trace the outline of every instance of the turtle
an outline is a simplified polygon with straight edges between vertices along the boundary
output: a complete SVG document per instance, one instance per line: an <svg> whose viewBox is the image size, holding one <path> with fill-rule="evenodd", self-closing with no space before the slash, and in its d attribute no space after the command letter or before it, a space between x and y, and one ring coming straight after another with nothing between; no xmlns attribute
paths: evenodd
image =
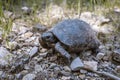
<svg viewBox="0 0 120 80"><path fill-rule="evenodd" d="M80 53L78 52L88 50L97 51L99 49L100 43L100 42L95 33L95 32L88 23L82 20L78 19L67 19L65 20L64 20L60 22L59 22L50 29L45 32L41 34L40 41L41 46L44 48L50 49L51 48L55 49L55 50L68 59L69 63L71 61L72 57L70 53Z"/></svg>

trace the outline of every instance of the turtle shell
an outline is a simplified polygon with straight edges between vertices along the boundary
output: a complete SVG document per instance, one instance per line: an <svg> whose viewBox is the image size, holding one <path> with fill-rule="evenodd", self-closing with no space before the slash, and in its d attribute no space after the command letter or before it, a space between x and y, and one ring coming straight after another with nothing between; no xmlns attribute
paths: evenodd
<svg viewBox="0 0 120 80"><path fill-rule="evenodd" d="M96 36L95 35L94 31L92 30L89 24L81 20L77 19L67 19L69 20L64 20L55 25L53 29L51 30L58 40L65 45L69 47L82 47L86 46L87 48L87 46L92 47L97 47L96 45L100 44L99 43L99 42Z"/></svg>

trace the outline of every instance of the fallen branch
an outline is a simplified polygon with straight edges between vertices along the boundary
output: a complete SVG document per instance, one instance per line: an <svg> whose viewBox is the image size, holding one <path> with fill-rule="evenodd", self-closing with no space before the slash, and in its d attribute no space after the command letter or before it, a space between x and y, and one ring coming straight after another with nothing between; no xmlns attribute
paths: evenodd
<svg viewBox="0 0 120 80"><path fill-rule="evenodd" d="M101 76L105 76L115 80L120 80L120 77L114 75L107 72L96 71L88 68L83 67L82 69L86 69L85 70L93 72L100 75Z"/></svg>

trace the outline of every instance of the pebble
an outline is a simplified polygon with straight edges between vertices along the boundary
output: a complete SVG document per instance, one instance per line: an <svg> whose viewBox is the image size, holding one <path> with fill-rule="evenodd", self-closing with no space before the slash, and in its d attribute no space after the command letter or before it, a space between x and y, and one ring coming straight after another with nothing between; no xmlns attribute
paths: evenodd
<svg viewBox="0 0 120 80"><path fill-rule="evenodd" d="M14 55L9 52L6 48L2 47L0 47L0 65L3 65L4 66L9 64L12 60L14 56Z"/></svg>
<svg viewBox="0 0 120 80"><path fill-rule="evenodd" d="M100 60L104 57L105 54L101 52L99 52L96 57L99 61Z"/></svg>
<svg viewBox="0 0 120 80"><path fill-rule="evenodd" d="M51 57L50 58L49 60L54 62L55 61L57 60L57 56L56 55Z"/></svg>
<svg viewBox="0 0 120 80"><path fill-rule="evenodd" d="M74 59L70 65L70 69L71 67L72 71L76 71L81 69L79 68L82 68L84 65L80 58L78 57Z"/></svg>
<svg viewBox="0 0 120 80"><path fill-rule="evenodd" d="M85 68L87 68L93 70L97 70L97 66L98 62L94 61L84 61Z"/></svg>
<svg viewBox="0 0 120 80"><path fill-rule="evenodd" d="M120 74L120 65L115 68L116 72Z"/></svg>
<svg viewBox="0 0 120 80"><path fill-rule="evenodd" d="M40 45L39 41L39 37L36 37L35 41L34 39L34 44L35 46L39 46Z"/></svg>
<svg viewBox="0 0 120 80"><path fill-rule="evenodd" d="M41 25L42 24L36 24L33 28L34 31L37 32L35 31L42 32L43 32L47 30L47 28L46 27Z"/></svg>
<svg viewBox="0 0 120 80"><path fill-rule="evenodd" d="M34 36L31 37L25 40L25 42L30 43L28 42L34 41L36 37Z"/></svg>
<svg viewBox="0 0 120 80"><path fill-rule="evenodd" d="M70 80L70 77L62 76L61 80Z"/></svg>
<svg viewBox="0 0 120 80"><path fill-rule="evenodd" d="M101 16L97 23L99 25L100 25L110 22L110 19L108 18L103 17L105 16Z"/></svg>
<svg viewBox="0 0 120 80"><path fill-rule="evenodd" d="M46 57L48 53L49 52L44 52L46 53L40 53L39 56L42 57Z"/></svg>
<svg viewBox="0 0 120 80"><path fill-rule="evenodd" d="M71 74L71 72L61 71L59 72L64 76L70 76Z"/></svg>
<svg viewBox="0 0 120 80"><path fill-rule="evenodd" d="M5 18L10 18L13 14L13 12L7 11L5 9L4 14Z"/></svg>
<svg viewBox="0 0 120 80"><path fill-rule="evenodd" d="M3 71L0 71L0 77L3 73Z"/></svg>
<svg viewBox="0 0 120 80"><path fill-rule="evenodd" d="M36 54L38 51L38 47L34 46L29 53L30 57L33 57L35 54L36 56Z"/></svg>
<svg viewBox="0 0 120 80"><path fill-rule="evenodd" d="M31 12L33 10L26 6L25 6L20 9L24 12L22 13L29 15Z"/></svg>
<svg viewBox="0 0 120 80"><path fill-rule="evenodd" d="M19 33L17 34L22 34L26 33L29 29L26 27L23 26L19 27ZM16 27L17 27L17 26L16 25Z"/></svg>
<svg viewBox="0 0 120 80"><path fill-rule="evenodd" d="M79 77L83 80L84 80L85 76L85 74L80 74Z"/></svg>
<svg viewBox="0 0 120 80"><path fill-rule="evenodd" d="M58 67L55 67L54 70L58 71L62 70Z"/></svg>
<svg viewBox="0 0 120 80"><path fill-rule="evenodd" d="M87 73L87 71L82 69L80 69L80 73L83 74Z"/></svg>
<svg viewBox="0 0 120 80"><path fill-rule="evenodd" d="M30 32L26 32L26 33L21 35L22 38L25 39L30 38L33 34L33 33L29 31Z"/></svg>
<svg viewBox="0 0 120 80"><path fill-rule="evenodd" d="M41 65L36 64L35 67L35 71L38 72L43 71L43 67L42 69Z"/></svg>
<svg viewBox="0 0 120 80"><path fill-rule="evenodd" d="M119 13L120 13L120 8L116 8L115 7L114 12Z"/></svg>
<svg viewBox="0 0 120 80"><path fill-rule="evenodd" d="M5 45L6 47L7 48L11 50L17 49L16 48L18 45L18 43L14 41L13 42L9 42Z"/></svg>
<svg viewBox="0 0 120 80"><path fill-rule="evenodd" d="M68 66L64 66L63 69L68 72L71 72L71 70Z"/></svg>
<svg viewBox="0 0 120 80"><path fill-rule="evenodd" d="M52 69L58 65L54 63L50 63L52 64L48 67L51 69Z"/></svg>
<svg viewBox="0 0 120 80"><path fill-rule="evenodd" d="M30 73L26 75L21 79L24 80L34 80L36 76L35 74Z"/></svg>
<svg viewBox="0 0 120 80"><path fill-rule="evenodd" d="M48 50L46 49L42 48L40 51L42 53L44 53Z"/></svg>

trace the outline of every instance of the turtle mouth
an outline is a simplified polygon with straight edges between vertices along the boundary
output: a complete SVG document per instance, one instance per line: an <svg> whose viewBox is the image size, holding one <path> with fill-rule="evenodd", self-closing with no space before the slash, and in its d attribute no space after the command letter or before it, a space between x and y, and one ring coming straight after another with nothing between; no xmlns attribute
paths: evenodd
<svg viewBox="0 0 120 80"><path fill-rule="evenodd" d="M48 42L46 43L48 47L53 48L54 48L55 44L56 43L50 43Z"/></svg>

